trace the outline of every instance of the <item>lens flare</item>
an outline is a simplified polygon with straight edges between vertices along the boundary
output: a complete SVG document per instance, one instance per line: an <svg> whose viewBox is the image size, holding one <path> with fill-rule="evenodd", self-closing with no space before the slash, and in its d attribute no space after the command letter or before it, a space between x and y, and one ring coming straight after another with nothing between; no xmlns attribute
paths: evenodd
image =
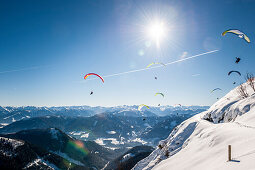
<svg viewBox="0 0 255 170"><path fill-rule="evenodd" d="M75 149L79 151L84 155L86 155L84 156L88 155L89 151L84 145L85 144L81 141L76 140L76 141L69 140L68 143L68 147L73 148L71 149Z"/></svg>

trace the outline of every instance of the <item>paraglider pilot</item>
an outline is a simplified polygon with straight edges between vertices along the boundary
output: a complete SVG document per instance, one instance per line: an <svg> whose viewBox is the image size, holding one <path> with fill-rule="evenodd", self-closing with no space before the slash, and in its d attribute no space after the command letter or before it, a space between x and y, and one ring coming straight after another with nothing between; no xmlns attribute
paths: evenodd
<svg viewBox="0 0 255 170"><path fill-rule="evenodd" d="M239 63L241 59L238 57L236 57L236 59L235 63L238 64Z"/></svg>

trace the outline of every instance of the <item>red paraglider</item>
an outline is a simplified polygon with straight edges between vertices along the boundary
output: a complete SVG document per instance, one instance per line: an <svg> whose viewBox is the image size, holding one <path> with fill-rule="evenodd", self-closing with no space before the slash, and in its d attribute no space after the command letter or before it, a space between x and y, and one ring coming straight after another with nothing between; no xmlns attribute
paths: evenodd
<svg viewBox="0 0 255 170"><path fill-rule="evenodd" d="M100 78L104 84L104 80L103 77L102 77L99 75L95 73L89 73L85 75L84 78L85 79L89 76L94 75Z"/></svg>

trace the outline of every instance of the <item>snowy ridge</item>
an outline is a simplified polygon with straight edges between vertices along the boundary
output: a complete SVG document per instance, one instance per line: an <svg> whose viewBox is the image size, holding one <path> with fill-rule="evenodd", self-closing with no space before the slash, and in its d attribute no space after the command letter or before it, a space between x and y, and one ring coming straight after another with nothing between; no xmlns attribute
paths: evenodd
<svg viewBox="0 0 255 170"><path fill-rule="evenodd" d="M40 166L38 165L42 164L46 167L48 168L46 169L55 170L53 169L57 170L60 168L58 168L54 165L52 163L50 167L47 163L49 162L42 160L44 159L39 158L37 159L36 159L32 162L28 163L26 167L23 168L25 169L32 168L32 166Z"/></svg>
<svg viewBox="0 0 255 170"><path fill-rule="evenodd" d="M255 106L255 96L253 90L248 87L247 84L242 84L247 87L247 90L249 97L242 99L238 92L238 87L231 91L224 97L211 106L209 110L194 116L182 123L173 130L167 139L160 141L158 147L146 158L137 163L133 169L136 170L144 169L149 170L147 169L170 170L168 169L181 170L185 169L194 170L200 169L215 170L220 169L229 170L236 169L241 170L245 169L250 170L254 169L255 165ZM227 159L227 145L232 145L232 161L228 162Z"/></svg>
<svg viewBox="0 0 255 170"><path fill-rule="evenodd" d="M15 149L20 146L25 144L23 143L25 142L21 141L12 139L3 137L0 137L0 139L2 142L6 142L12 145L12 148Z"/></svg>
<svg viewBox="0 0 255 170"><path fill-rule="evenodd" d="M250 86L246 83L242 84L247 90L249 97L243 99L240 95L238 91L239 86L234 89L231 91L225 96L218 101L213 105L210 108L202 118L211 121L215 123L220 123L234 121L237 116L240 116L247 112L255 105L254 101L255 97L254 92Z"/></svg>

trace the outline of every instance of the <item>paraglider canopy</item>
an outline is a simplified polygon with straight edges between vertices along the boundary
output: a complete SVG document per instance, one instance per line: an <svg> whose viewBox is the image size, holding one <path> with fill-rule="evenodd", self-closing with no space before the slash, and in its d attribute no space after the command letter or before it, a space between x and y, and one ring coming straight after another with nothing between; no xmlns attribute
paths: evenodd
<svg viewBox="0 0 255 170"><path fill-rule="evenodd" d="M165 66L167 66L163 63L157 62L153 62L146 66L146 68L147 68L153 65L159 64Z"/></svg>
<svg viewBox="0 0 255 170"><path fill-rule="evenodd" d="M238 71L233 71L235 70L231 71L227 74L229 75L235 72L236 73L240 75L241 77L241 73Z"/></svg>
<svg viewBox="0 0 255 170"><path fill-rule="evenodd" d="M91 91L90 95L94 94L93 93L93 91Z"/></svg>
<svg viewBox="0 0 255 170"><path fill-rule="evenodd" d="M222 34L222 36L225 36L226 33L230 33L238 35L239 38L244 38L242 39L246 40L246 42L250 43L250 40L244 33L237 29L231 29L224 31Z"/></svg>
<svg viewBox="0 0 255 170"><path fill-rule="evenodd" d="M162 93L156 93L155 96L160 95L163 97L164 97L164 94Z"/></svg>
<svg viewBox="0 0 255 170"><path fill-rule="evenodd" d="M217 90L223 90L219 88L216 88L212 90L211 93Z"/></svg>
<svg viewBox="0 0 255 170"><path fill-rule="evenodd" d="M140 106L139 104L138 110L141 111L141 110L144 106L148 108L146 109L150 109L147 105L143 104L141 104Z"/></svg>
<svg viewBox="0 0 255 170"><path fill-rule="evenodd" d="M99 75L95 73L89 73L85 75L84 78L84 79L88 79L86 78L92 75L94 75L100 78L104 84L104 80L103 77L102 77Z"/></svg>

